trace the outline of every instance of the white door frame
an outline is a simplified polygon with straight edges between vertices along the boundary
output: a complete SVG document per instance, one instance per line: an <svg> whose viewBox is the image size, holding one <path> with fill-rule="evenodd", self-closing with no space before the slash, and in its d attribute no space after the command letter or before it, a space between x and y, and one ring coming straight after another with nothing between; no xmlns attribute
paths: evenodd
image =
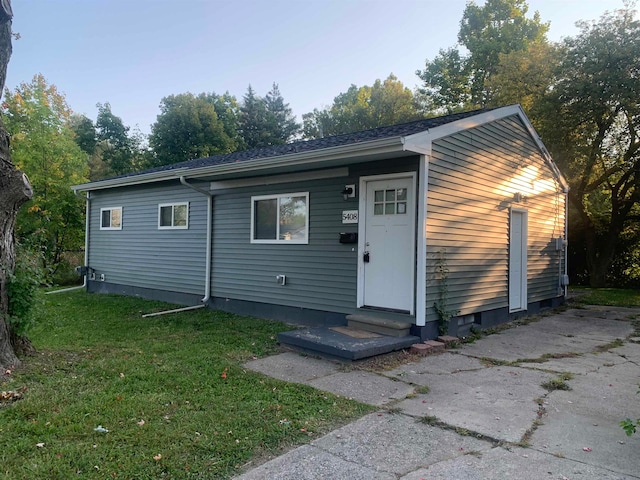
<svg viewBox="0 0 640 480"><path fill-rule="evenodd" d="M508 286L509 312L526 311L528 306L527 291L527 284L528 244L528 210L519 208L511 208L509 218L509 267ZM520 255L517 257L512 253L513 213L520 215L522 220L521 229L520 250L519 248ZM517 305L512 303L512 288L519 288L520 301ZM512 268L513 262L519 262L520 272L519 278L513 278L513 270Z"/></svg>
<svg viewBox="0 0 640 480"><path fill-rule="evenodd" d="M366 199L367 187L367 183L374 181L396 179L410 179L413 192L414 212L412 221L413 229L411 236L411 250L409 254L412 255L413 262L415 262L416 250L415 246L416 238L416 219L415 219L418 194L416 190L416 172L401 172L399 173L364 176L360 177L359 188L359 209L358 240L358 266L357 289L357 307L360 308L364 306L365 287L364 282L364 263L363 256L365 249L366 215L367 197ZM411 291L410 314L415 316L415 266L410 273L411 277L410 282L412 286Z"/></svg>

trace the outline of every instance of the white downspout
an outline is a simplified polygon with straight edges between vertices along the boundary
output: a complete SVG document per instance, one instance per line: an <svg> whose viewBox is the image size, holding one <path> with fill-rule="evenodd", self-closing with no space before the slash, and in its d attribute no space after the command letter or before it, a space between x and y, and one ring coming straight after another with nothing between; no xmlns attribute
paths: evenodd
<svg viewBox="0 0 640 480"><path fill-rule="evenodd" d="M89 242L90 209L90 192L86 192L85 223L85 243L84 262L84 266L88 266ZM87 279L88 273L85 273L83 281L83 285L80 286L67 288L46 292L45 295L60 293L82 289L87 289ZM76 196L79 196L77 192L74 192Z"/></svg>
<svg viewBox="0 0 640 480"><path fill-rule="evenodd" d="M569 205L569 201L568 197L569 189L567 186L564 190L565 198L565 215L564 219L565 229L564 227L565 232L565 236L564 261L564 274L568 275L568 223ZM568 287L566 284L564 287L564 292L565 302L568 294Z"/></svg>
<svg viewBox="0 0 640 480"><path fill-rule="evenodd" d="M185 177L181 175L180 180L181 184L202 194L207 196L207 223L206 246L205 287L205 294L201 301L204 305L210 300L211 284L211 270L212 248L212 210L213 194L210 192L192 185L187 182Z"/></svg>

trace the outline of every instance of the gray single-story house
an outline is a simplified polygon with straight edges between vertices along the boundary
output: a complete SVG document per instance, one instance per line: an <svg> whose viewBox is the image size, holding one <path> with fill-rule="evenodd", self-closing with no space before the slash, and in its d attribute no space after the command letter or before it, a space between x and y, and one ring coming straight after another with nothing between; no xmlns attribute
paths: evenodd
<svg viewBox="0 0 640 480"><path fill-rule="evenodd" d="M412 334L425 339L437 336L438 309L452 316L451 331L473 325L485 327L562 303L566 292L567 185L519 104L499 108L477 110L354 133L193 160L72 187L77 192L86 192L87 210L86 245L87 291L133 295L188 305L203 303L215 309L317 325L345 324L345 316L367 312L408 320L413 325Z"/></svg>

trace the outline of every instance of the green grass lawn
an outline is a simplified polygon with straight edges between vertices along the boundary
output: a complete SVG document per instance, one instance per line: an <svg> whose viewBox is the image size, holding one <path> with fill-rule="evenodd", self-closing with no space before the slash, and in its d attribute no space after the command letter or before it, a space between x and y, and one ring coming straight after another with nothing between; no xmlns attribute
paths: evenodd
<svg viewBox="0 0 640 480"><path fill-rule="evenodd" d="M14 479L123 478L229 478L249 462L282 452L286 447L305 443L340 425L371 411L371 407L302 385L278 381L244 369L243 362L277 352L276 334L288 328L285 324L216 312L206 309L144 319L140 315L173 306L133 298L72 292L48 296L40 321L30 336L38 353L24 360L24 366L13 373L10 380L0 384L0 390L24 390L22 400L0 404L0 478ZM94 431L100 425L109 433Z"/></svg>
<svg viewBox="0 0 640 480"><path fill-rule="evenodd" d="M611 288L593 289L582 287L570 287L570 290L578 294L577 298L577 302L583 304L615 306L626 307L640 307L640 290L628 289L615 289Z"/></svg>

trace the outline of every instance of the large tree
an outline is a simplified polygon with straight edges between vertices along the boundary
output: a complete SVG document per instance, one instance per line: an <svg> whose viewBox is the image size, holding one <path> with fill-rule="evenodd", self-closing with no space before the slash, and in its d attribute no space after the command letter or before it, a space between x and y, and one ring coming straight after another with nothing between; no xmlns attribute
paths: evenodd
<svg viewBox="0 0 640 480"><path fill-rule="evenodd" d="M468 3L463 14L458 35L459 46L464 47L468 53L464 54L456 47L441 50L433 60L426 60L425 69L416 72L425 84L421 90L430 109L437 112L449 112L467 108L485 107L491 100L492 92L487 87L487 83L500 64L500 55L515 52L524 52L532 44L545 42L549 24L541 22L539 14L535 12L532 19L527 17L528 5L525 0L488 0L482 7L473 2Z"/></svg>
<svg viewBox="0 0 640 480"><path fill-rule="evenodd" d="M135 146L129 135L130 128L124 124L121 118L112 113L111 106L107 101L105 104L97 103L98 113L95 126L96 127L97 147L101 154L102 160L108 167L111 175L119 175L135 171L137 166L135 165L136 155Z"/></svg>
<svg viewBox="0 0 640 480"><path fill-rule="evenodd" d="M271 145L273 140L271 135L269 121L269 116L265 100L257 94L250 84L243 98L240 108L239 123L239 129L246 148L249 149L265 147Z"/></svg>
<svg viewBox="0 0 640 480"><path fill-rule="evenodd" d="M4 376L7 370L20 363L15 353L11 340L12 336L8 319L9 306L8 281L15 267L15 244L14 231L17 214L21 206L30 199L33 193L29 182L26 176L16 168L11 159L9 148L9 137L4 125L0 119L0 377ZM11 25L12 13L9 0L3 0L0 4L0 96L4 89L7 66L12 52L11 41Z"/></svg>
<svg viewBox="0 0 640 480"><path fill-rule="evenodd" d="M196 96L190 93L184 93L163 98L160 105L161 112L152 126L149 142L154 154L152 165L166 165L197 158L232 152L236 150L238 145L233 97L227 96L219 97L214 94L208 94L202 93Z"/></svg>
<svg viewBox="0 0 640 480"><path fill-rule="evenodd" d="M388 78L383 81L377 79L372 86L358 87L352 84L347 91L336 96L333 103L330 107L320 110L316 109L312 112L303 115L305 138L319 138L326 136L348 133L415 120L423 117L421 109L411 90L404 85L391 73Z"/></svg>
<svg viewBox="0 0 640 480"><path fill-rule="evenodd" d="M289 104L285 102L278 85L274 82L272 88L267 94L265 98L265 102L270 122L271 134L274 140L274 144L285 144L292 140L299 131L301 126L297 123Z"/></svg>
<svg viewBox="0 0 640 480"><path fill-rule="evenodd" d="M635 19L635 12L629 3L625 8L612 13L607 11L597 22L580 22L580 34L564 40L556 80L538 111L544 116L538 127L546 144L570 183L569 201L576 221L572 228L582 233L590 284L595 287L605 286L611 267L622 244L632 238L638 239L638 225L640 218L640 22Z"/></svg>
<svg viewBox="0 0 640 480"><path fill-rule="evenodd" d="M17 221L17 233L22 242L41 251L45 262L44 266L48 273L54 274L61 263L63 252L80 250L84 233L84 202L71 191L70 186L87 181L87 156L74 141L75 136L69 125L72 114L64 96L58 92L55 86L48 84L42 75L35 75L31 83L22 83L12 92L8 92L3 107L7 128L11 135L11 153L14 163L28 175L33 185L34 195L27 208L20 210Z"/></svg>

